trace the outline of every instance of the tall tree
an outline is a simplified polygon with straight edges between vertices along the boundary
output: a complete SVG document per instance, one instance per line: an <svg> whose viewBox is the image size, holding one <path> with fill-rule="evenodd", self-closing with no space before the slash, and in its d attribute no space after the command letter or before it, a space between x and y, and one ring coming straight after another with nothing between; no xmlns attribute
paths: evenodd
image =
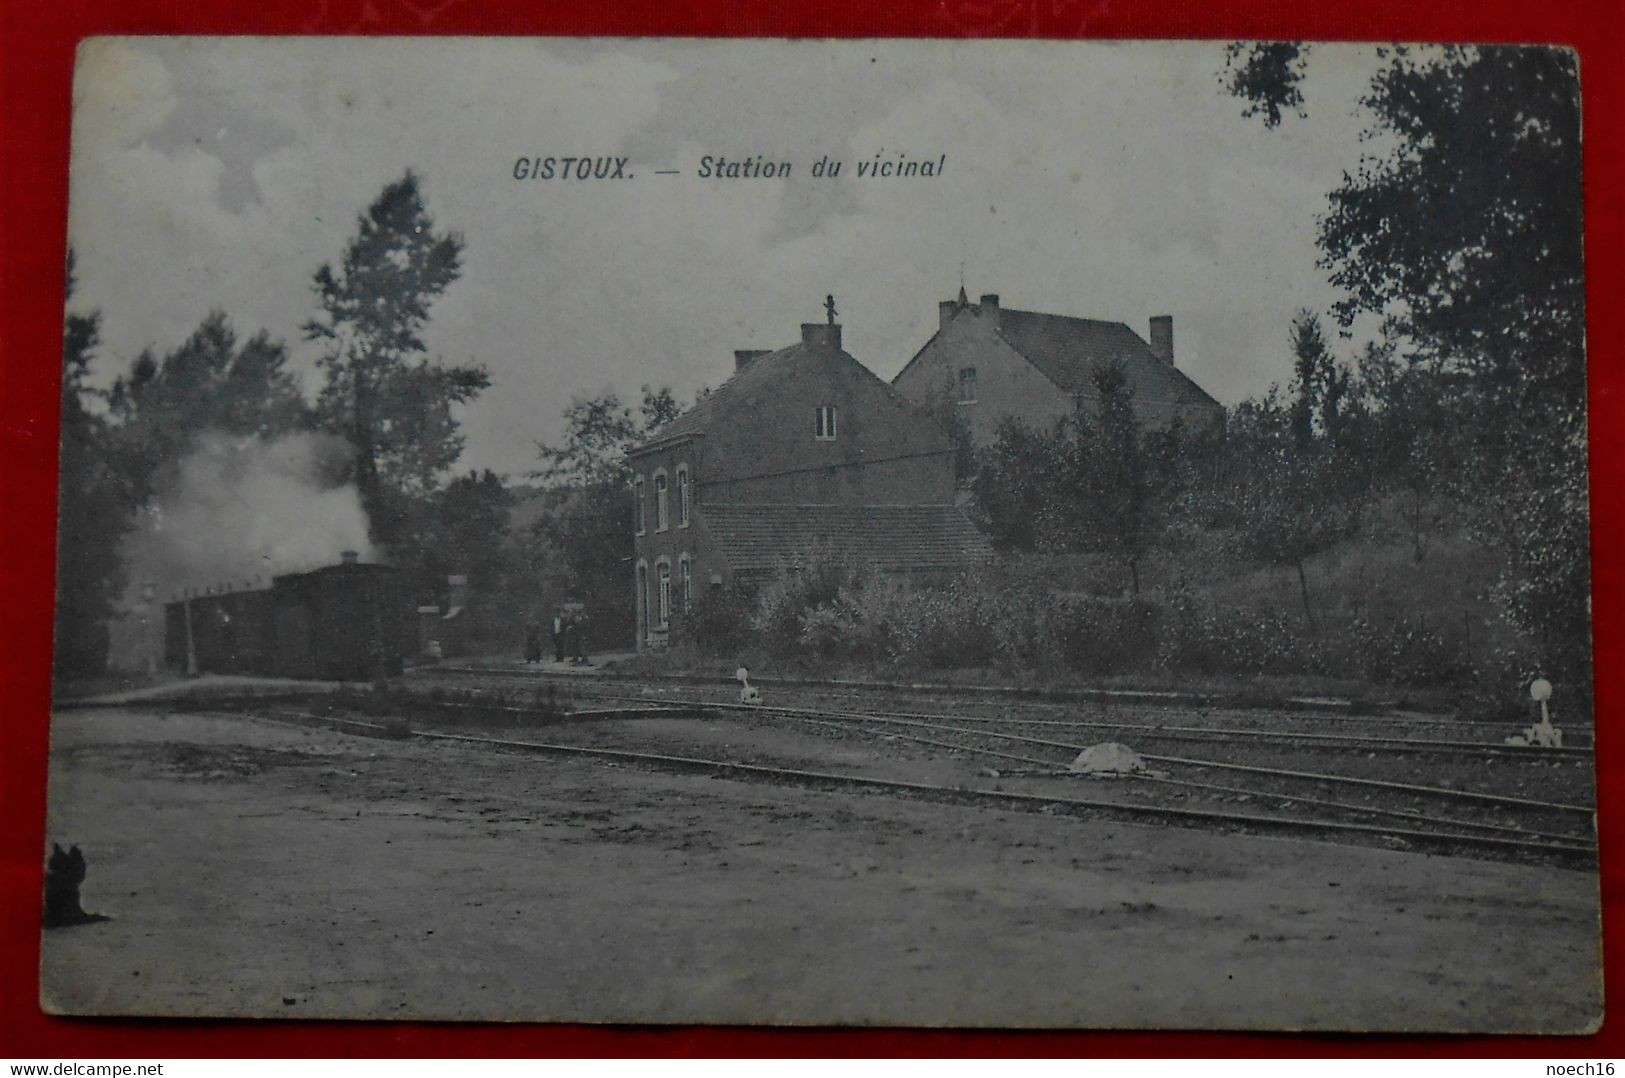
<svg viewBox="0 0 1625 1078"><path fill-rule="evenodd" d="M1337 311L1345 324L1363 311L1388 314L1425 355L1435 355L1472 379L1484 400L1517 405L1544 396L1553 404L1584 406L1582 224L1578 77L1572 52L1550 48L1485 46L1413 52L1393 49L1362 103L1375 122L1370 144L1387 147L1381 155L1369 158L1330 195L1330 210L1319 222L1323 265L1346 294Z"/></svg>
<svg viewBox="0 0 1625 1078"><path fill-rule="evenodd" d="M633 550L631 501L626 487L631 472L624 455L656 433L684 410L671 390L644 385L636 412L614 392L573 400L565 410L566 431L561 445L536 444L542 465L536 474L547 488L548 506L534 527L535 537L558 557L571 589L592 608L595 638L630 641L635 632L631 605L625 598L630 588L628 564Z"/></svg>
<svg viewBox="0 0 1625 1078"><path fill-rule="evenodd" d="M427 577L439 582L452 573L468 575L471 589L491 593L498 589L508 568L510 516L515 500L500 476L488 469L457 476L431 497L418 521L423 533L414 545L421 551L419 561Z"/></svg>
<svg viewBox="0 0 1625 1078"><path fill-rule="evenodd" d="M1047 432L1038 432L1011 417L1000 424L995 442L979 453L979 463L971 481L972 511L998 550L1030 551L1056 545L1056 540L1068 538L1079 499L1082 470L1076 446L1089 437L1086 418L1078 415Z"/></svg>
<svg viewBox="0 0 1625 1078"><path fill-rule="evenodd" d="M1267 128L1277 127L1289 110L1303 116L1303 98L1300 86L1309 50L1308 46L1300 42L1274 41L1270 42L1234 42L1225 47L1225 71L1220 79L1232 95L1249 103L1243 114L1247 117L1260 116Z"/></svg>
<svg viewBox="0 0 1625 1078"><path fill-rule="evenodd" d="M121 476L110 466L110 439L103 403L89 383L92 362L100 340L99 315L68 312L66 316L61 393L57 567L58 585L54 627L54 668L60 678L100 673L107 663L109 621L126 583L119 555L119 544L129 526L132 502ZM70 301L75 282L73 254L68 254L67 297Z"/></svg>
<svg viewBox="0 0 1625 1078"><path fill-rule="evenodd" d="M117 425L114 431L121 468L143 502L161 487L200 434L208 431L265 438L312 427L311 411L287 366L287 348L262 331L241 344L225 312L213 309L179 347L157 359L149 348L138 356L128 375L116 379L109 396L109 410Z"/></svg>
<svg viewBox="0 0 1625 1078"><path fill-rule="evenodd" d="M1539 646L1546 665L1584 681L1589 659L1589 536L1585 462L1584 312L1579 82L1574 52L1548 47L1479 46L1386 50L1362 104L1370 118L1369 155L1343 178L1318 226L1322 265L1345 294L1336 311L1345 326L1361 314L1380 314L1406 342L1406 352L1435 372L1432 384L1455 446L1452 480L1476 517L1478 533L1503 551L1506 567L1498 592L1512 618ZM1244 97L1254 101L1293 89L1301 67L1271 86L1270 65L1259 62Z"/></svg>
<svg viewBox="0 0 1625 1078"><path fill-rule="evenodd" d="M1155 544L1163 521L1157 502L1144 433L1134 408L1132 388L1121 365L1109 364L1096 369L1093 380L1099 398L1098 435L1087 448L1086 519L1077 522L1079 535L1094 535L1099 546L1127 566L1133 595L1140 595L1140 565Z"/></svg>
<svg viewBox="0 0 1625 1078"><path fill-rule="evenodd" d="M1295 569L1306 619L1312 632L1320 629L1309 589L1306 562L1310 557L1351 536L1358 526L1363 490L1352 473L1349 457L1322 433L1313 431L1303 438L1300 418L1308 411L1301 389L1284 405L1273 393L1259 400L1244 402L1233 417L1233 442L1246 464L1239 485L1237 521L1242 548L1260 561Z"/></svg>
<svg viewBox="0 0 1625 1078"><path fill-rule="evenodd" d="M354 453L354 477L371 521L375 539L387 546L403 537L416 502L435 488L461 452L463 442L452 407L469 401L490 384L486 370L477 366L449 366L430 361L421 335L433 302L460 276L463 241L457 234L438 232L423 203L417 177L410 172L386 187L358 220L357 231L337 266L323 263L313 278L322 313L304 326L307 337L325 346L320 362L327 379L317 403L322 425L348 438Z"/></svg>
<svg viewBox="0 0 1625 1078"><path fill-rule="evenodd" d="M577 488L624 481L629 474L624 454L682 413L682 408L669 386L656 389L644 384L636 413L616 392L572 399L564 412L566 431L563 442L556 446L536 442L541 464L536 476L552 487Z"/></svg>
<svg viewBox="0 0 1625 1078"><path fill-rule="evenodd" d="M1336 442L1340 430L1342 414L1351 388L1351 372L1334 359L1319 319L1312 311L1301 310L1294 319L1291 329L1291 348L1293 356L1293 376L1291 390L1294 395L1290 413L1291 428L1294 440L1299 449L1307 449L1318 435Z"/></svg>

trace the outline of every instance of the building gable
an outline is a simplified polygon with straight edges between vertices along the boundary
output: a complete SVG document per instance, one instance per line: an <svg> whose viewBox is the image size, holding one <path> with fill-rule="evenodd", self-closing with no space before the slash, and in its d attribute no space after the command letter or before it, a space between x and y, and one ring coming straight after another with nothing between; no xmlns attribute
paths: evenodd
<svg viewBox="0 0 1625 1078"><path fill-rule="evenodd" d="M1161 426L1181 417L1190 423L1221 418L1223 408L1173 363L1171 318L1152 320L1153 344L1122 323L1002 308L996 295L983 296L980 303L970 304L962 291L958 300L939 304L939 330L894 380L894 385L919 404L940 408L945 390L978 441L988 441L1007 416L1040 430L1078 406L1089 408L1099 397L1094 383L1097 372L1110 365L1121 365L1133 394L1136 410L1147 424ZM975 403L960 403L963 370L976 370Z"/></svg>
<svg viewBox="0 0 1625 1078"><path fill-rule="evenodd" d="M1017 416L1034 429L1045 429L1072 411L1070 395L999 334L996 314L968 306L943 327L895 378L893 385L930 414L940 417L956 413L978 443L988 444L997 437L997 429L1007 416ZM973 390L966 386L964 374L972 371Z"/></svg>
<svg viewBox="0 0 1625 1078"><path fill-rule="evenodd" d="M742 369L631 456L635 462L683 441L693 442L697 481L707 500L799 502L905 502L951 500L951 460L945 487L943 461L951 458L952 448L945 434L901 394L840 347L840 326L805 325L801 344L743 360ZM819 409L825 409L833 429L821 431Z"/></svg>

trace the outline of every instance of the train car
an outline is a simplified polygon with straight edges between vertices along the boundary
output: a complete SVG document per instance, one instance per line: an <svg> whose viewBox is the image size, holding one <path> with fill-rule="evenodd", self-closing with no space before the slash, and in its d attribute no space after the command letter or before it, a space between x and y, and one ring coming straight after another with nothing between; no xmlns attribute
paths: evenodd
<svg viewBox="0 0 1625 1078"><path fill-rule="evenodd" d="M308 572L276 576L267 588L197 595L165 605L165 660L172 668L199 673L231 673L342 680L358 680L402 673L405 657L416 650L415 608L403 574L390 566L361 562L352 552L346 552L341 563Z"/></svg>
<svg viewBox="0 0 1625 1078"><path fill-rule="evenodd" d="M343 563L308 572L275 577L271 589L275 645L274 669L282 676L353 680L401 673L405 656L416 652L416 607L399 570L379 564L362 563L347 554Z"/></svg>
<svg viewBox="0 0 1625 1078"><path fill-rule="evenodd" d="M166 663L177 669L239 674L271 674L274 668L270 589L260 588L200 595L166 605Z"/></svg>

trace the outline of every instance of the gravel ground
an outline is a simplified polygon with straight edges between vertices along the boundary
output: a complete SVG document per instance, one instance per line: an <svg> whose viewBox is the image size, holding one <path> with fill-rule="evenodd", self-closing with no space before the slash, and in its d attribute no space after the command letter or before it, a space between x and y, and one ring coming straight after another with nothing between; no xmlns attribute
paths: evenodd
<svg viewBox="0 0 1625 1078"><path fill-rule="evenodd" d="M1602 1014L1596 874L1328 844L1161 828L654 772L584 760L510 755L470 746L363 738L230 716L161 713L134 707L62 713L53 726L49 838L82 845L90 863L83 904L111 921L45 933L41 998L62 1013L743 1023L1575 1032L1591 1028ZM829 770L883 767L939 782L957 762L887 744L827 739L773 727L746 733L722 720L635 719L557 727L560 736L804 759Z"/></svg>

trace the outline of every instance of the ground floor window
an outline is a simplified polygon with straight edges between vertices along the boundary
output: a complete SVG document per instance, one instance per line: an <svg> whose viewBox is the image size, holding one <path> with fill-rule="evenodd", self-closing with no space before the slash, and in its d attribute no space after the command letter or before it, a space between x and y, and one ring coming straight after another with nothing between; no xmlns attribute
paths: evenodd
<svg viewBox="0 0 1625 1078"><path fill-rule="evenodd" d="M680 600L682 613L686 614L691 611L692 603L692 562L686 556L680 560Z"/></svg>
<svg viewBox="0 0 1625 1078"><path fill-rule="evenodd" d="M669 563L662 562L658 567L658 582L657 623L658 627L663 629L668 626L671 608L671 568Z"/></svg>
<svg viewBox="0 0 1625 1078"><path fill-rule="evenodd" d="M647 567L640 564L636 570L637 629L640 638L647 637L650 628L649 619L649 613Z"/></svg>

